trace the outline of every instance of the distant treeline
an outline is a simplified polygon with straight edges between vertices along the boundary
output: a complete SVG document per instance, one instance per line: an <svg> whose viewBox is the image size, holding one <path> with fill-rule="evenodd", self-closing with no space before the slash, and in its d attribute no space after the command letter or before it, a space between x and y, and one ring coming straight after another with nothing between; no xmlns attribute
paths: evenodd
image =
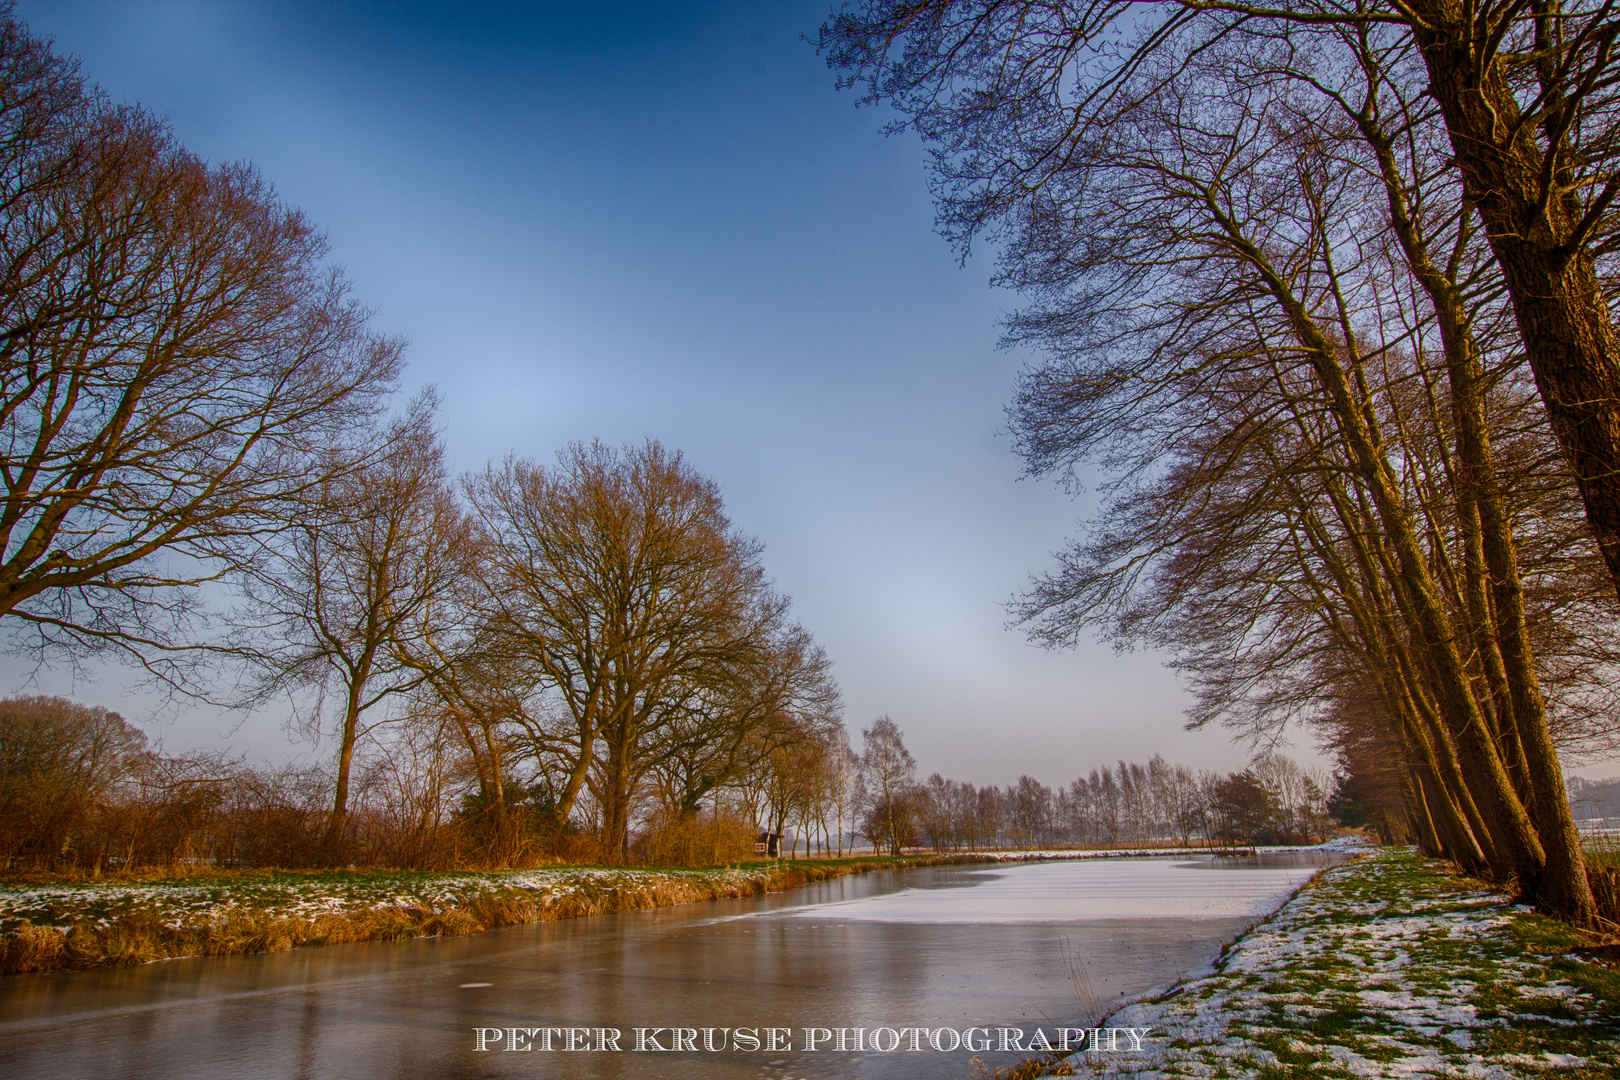
<svg viewBox="0 0 1620 1080"><path fill-rule="evenodd" d="M1226 774L1171 764L1158 755L1145 764L1119 762L1112 768L1100 767L1062 787L1052 788L1026 775L1004 788L948 780L936 773L921 786L917 823L918 833L937 849L1000 847L1128 846L1257 843L1293 844L1317 842L1334 828L1321 778L1308 775L1292 759L1268 753L1247 770Z"/></svg>
<svg viewBox="0 0 1620 1080"><path fill-rule="evenodd" d="M1614 825L1620 825L1620 779L1590 780L1580 777L1572 777L1567 781L1572 810L1576 819L1583 822L1605 822L1614 818Z"/></svg>
<svg viewBox="0 0 1620 1080"><path fill-rule="evenodd" d="M884 716L863 732L863 752L853 758L856 832L880 849L929 846L940 851L1087 846L1149 846L1207 844L1308 843L1319 841L1340 826L1329 813L1330 782L1276 752L1260 756L1249 769L1227 774L1172 764L1157 755L1145 764L1118 761L1054 789L1027 775L1004 787L948 779L937 773L917 783L914 764L895 722ZM814 833L815 818L799 818L807 836Z"/></svg>

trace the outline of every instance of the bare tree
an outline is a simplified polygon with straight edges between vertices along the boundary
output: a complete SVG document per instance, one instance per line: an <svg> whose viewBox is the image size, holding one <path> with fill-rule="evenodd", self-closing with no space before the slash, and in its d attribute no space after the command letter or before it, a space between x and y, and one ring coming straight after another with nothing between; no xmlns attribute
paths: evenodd
<svg viewBox="0 0 1620 1080"><path fill-rule="evenodd" d="M1028 775L1023 775L1008 789L1007 798L1013 840L1020 847L1034 847L1044 841L1051 826L1052 808L1052 791Z"/></svg>
<svg viewBox="0 0 1620 1080"><path fill-rule="evenodd" d="M1167 781L1167 806L1170 824L1180 838L1182 846L1189 846L1194 833L1207 827L1206 808L1200 795L1195 774L1189 767L1176 765Z"/></svg>
<svg viewBox="0 0 1620 1080"><path fill-rule="evenodd" d="M955 804L955 784L936 772L930 775L920 788L918 799L918 821L921 829L937 852L959 845L960 833Z"/></svg>
<svg viewBox="0 0 1620 1080"><path fill-rule="evenodd" d="M1234 0L1182 0L1149 8L1110 0L1061 6L1026 0L875 0L857 12L841 12L820 34L831 62L867 82L872 98L892 98L921 132L944 143L944 188L954 203L947 222L960 239L1057 177L1084 169L1089 152L1111 137L1117 102L1141 91L1131 85L1149 67L1161 89L1197 76L1197 57L1209 47L1277 41L1301 63L1378 59L1374 90L1430 100L1413 139L1448 145L1451 159L1442 171L1460 179L1465 213L1482 223L1549 417L1570 463L1614 587L1620 591L1620 344L1610 305L1616 197L1620 192L1620 59L1613 47L1614 11L1606 0L1555 4L1415 2L1365 5L1323 1L1273 6ZM984 137L990 114L1011 119L1025 140L1018 148ZM1312 85L1331 97L1344 85L1330 69ZM1359 115L1364 121L1381 115L1376 105Z"/></svg>
<svg viewBox="0 0 1620 1080"><path fill-rule="evenodd" d="M463 744L444 729L443 717L416 714L391 730L387 738L375 738L356 762L355 800L359 812L368 818L366 862L406 868L429 868L449 862L447 823L454 811L454 795L465 788Z"/></svg>
<svg viewBox="0 0 1620 1080"><path fill-rule="evenodd" d="M834 819L837 856L842 857L844 853L844 837L846 833L846 823L852 825L855 817L854 803L859 772L859 759L849 745L847 733L841 725L833 732L828 767L827 809Z"/></svg>
<svg viewBox="0 0 1620 1080"><path fill-rule="evenodd" d="M982 842L992 849L1001 845L1007 820L1006 800L1001 790L995 785L986 785L977 789L975 797L975 812L978 831Z"/></svg>
<svg viewBox="0 0 1620 1080"><path fill-rule="evenodd" d="M565 820L587 786L603 812L603 853L608 858L626 859L634 791L660 758L662 729L679 705L707 692L720 699L770 667L783 605L769 594L759 560L759 545L730 526L716 486L655 441L620 451L598 443L570 446L553 471L516 459L471 478L466 487L491 553L484 602L494 629L543 674L549 707L536 712L549 720L532 728L537 756L555 761L561 772L556 811Z"/></svg>
<svg viewBox="0 0 1620 1080"><path fill-rule="evenodd" d="M442 588L415 607L410 625L394 636L389 646L397 663L418 673L421 681L411 695L410 711L416 719L432 723L464 749L477 785L470 831L486 860L503 865L520 857L526 844L539 840L534 829L521 830L507 799L526 747L533 745L532 733L545 725L535 714L545 674L520 650L512 649L483 604L490 567L486 539L463 512L443 521L448 533L434 549ZM542 768L536 776L542 800L554 801L550 774ZM553 819L538 830L547 840L560 840L564 822Z"/></svg>
<svg viewBox="0 0 1620 1080"><path fill-rule="evenodd" d="M786 838L788 823L796 818L803 822L814 803L830 746L825 740L818 738L805 738L775 746L761 759L758 766L763 774L762 792L764 816L761 820L765 831ZM795 857L800 836L796 834L788 854Z"/></svg>
<svg viewBox="0 0 1620 1080"><path fill-rule="evenodd" d="M364 431L396 386L402 345L373 334L340 273L327 265L322 235L246 165L208 166L177 145L165 123L137 108L112 105L7 13L0 17L0 511L0 609L18 649L114 647L145 661L184 642L198 586L253 556L259 536L297 518L308 500L354 461L354 432Z"/></svg>
<svg viewBox="0 0 1620 1080"><path fill-rule="evenodd" d="M886 846L898 857L916 819L916 798L915 761L903 742L903 733L892 719L881 715L870 728L863 729L863 748L860 758L860 777L862 788L860 803L864 831L876 847Z"/></svg>
<svg viewBox="0 0 1620 1080"><path fill-rule="evenodd" d="M764 597L752 632L759 647L740 654L730 663L703 671L701 678L673 680L660 707L655 736L659 747L650 764L675 802L673 809L680 817L696 813L702 799L756 765L776 759L778 752L803 742L824 743L842 729L841 700L824 652L800 626L782 626L787 602L777 596ZM805 759L820 768L821 754Z"/></svg>
<svg viewBox="0 0 1620 1080"><path fill-rule="evenodd" d="M332 814L326 831L325 858L343 860L351 772L357 743L378 724L399 718L386 710L378 720L374 709L419 687L425 672L409 660L412 644L403 640L418 629L424 611L448 593L460 568L456 550L466 542L465 524L446 481L442 450L431 427L433 399L424 396L382 435L387 447L385 455L324 488L321 501L306 508L306 516L285 531L248 580L241 648L252 653L263 675L255 696L259 701L291 689L312 688L318 693L313 721L319 725L327 688L334 688L338 704L334 728L337 762Z"/></svg>
<svg viewBox="0 0 1620 1080"><path fill-rule="evenodd" d="M1217 822L1217 831L1229 843L1241 842L1252 848L1260 834L1275 824L1279 810L1275 797L1250 771L1232 774L1217 783L1213 791L1212 810Z"/></svg>
<svg viewBox="0 0 1620 1080"><path fill-rule="evenodd" d="M1278 823L1291 843L1307 832L1312 800L1306 790L1307 775L1294 760L1274 751L1260 755L1251 765L1250 771L1276 802Z"/></svg>

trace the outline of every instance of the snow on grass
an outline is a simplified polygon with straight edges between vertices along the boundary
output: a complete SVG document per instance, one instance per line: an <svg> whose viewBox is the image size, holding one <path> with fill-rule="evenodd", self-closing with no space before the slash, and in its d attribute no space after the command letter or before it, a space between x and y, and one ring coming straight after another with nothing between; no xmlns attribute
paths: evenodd
<svg viewBox="0 0 1620 1080"><path fill-rule="evenodd" d="M25 923L64 930L81 923L104 924L134 914L152 915L170 928L205 923L245 909L272 913L277 917L310 918L388 908L444 911L483 898L520 895L543 903L587 893L640 890L674 882L725 884L760 876L743 869L727 868L700 870L645 870L560 867L512 872L434 874L373 872L325 874L263 873L193 883L182 880L145 883L94 882L50 885L0 886L0 935Z"/></svg>
<svg viewBox="0 0 1620 1080"><path fill-rule="evenodd" d="M1338 1077L1467 1077L1482 1080L1548 1076L1609 1077L1620 1075L1620 975L1574 951L1583 940L1569 927L1507 903L1505 897L1403 850L1386 852L1327 872L1229 950L1216 974L1187 983L1165 998L1126 1007L1105 1021L1105 1026L1151 1028L1144 1053L1079 1056L1062 1065L1082 1075L1173 1077L1333 1078Z"/></svg>

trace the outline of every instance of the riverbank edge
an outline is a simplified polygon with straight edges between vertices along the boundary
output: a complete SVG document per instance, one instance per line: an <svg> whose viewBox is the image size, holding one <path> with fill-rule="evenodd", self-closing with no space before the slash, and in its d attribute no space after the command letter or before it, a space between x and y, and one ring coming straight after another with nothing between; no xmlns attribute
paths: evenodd
<svg viewBox="0 0 1620 1080"><path fill-rule="evenodd" d="M1316 875L1276 912L1227 947L1211 972L1110 1012L1096 1026L1144 1032L1144 1052L1053 1056L981 1071L992 1080L1021 1080L1045 1076L1254 1078L1258 1080L1324 1080L1367 1076L1517 1078L1606 1079L1620 1072L1620 946L1514 903L1509 896L1408 849L1385 849Z"/></svg>
<svg viewBox="0 0 1620 1080"><path fill-rule="evenodd" d="M302 913L282 904L219 904L202 913L176 918L154 911L134 910L111 917L69 919L67 925L38 925L26 918L0 935L0 975L131 965L196 956L249 954L318 946L476 933L508 926L775 893L821 881L885 870L950 865L1207 854L1208 849L1118 849L1081 851L974 852L831 860L794 860L767 865L701 870L618 870L606 868L464 875L460 880L483 886L477 895L448 902L428 895L394 896L381 903L357 903L347 909ZM76 883L58 888L94 893L98 886ZM169 885L177 893L196 886L184 879ZM100 888L113 891L129 886L110 882ZM161 894L164 884L144 887ZM444 880L423 875L423 884Z"/></svg>

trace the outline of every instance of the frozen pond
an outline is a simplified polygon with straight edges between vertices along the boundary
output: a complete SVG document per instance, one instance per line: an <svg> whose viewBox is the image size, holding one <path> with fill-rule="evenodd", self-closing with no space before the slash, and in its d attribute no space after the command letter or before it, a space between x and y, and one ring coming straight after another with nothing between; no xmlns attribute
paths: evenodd
<svg viewBox="0 0 1620 1080"><path fill-rule="evenodd" d="M1092 1019L1070 975L1077 957L1096 1003L1106 1008L1200 970L1332 855L1259 860L1130 859L935 868L844 878L784 894L510 928L475 936L332 947L263 955L190 959L131 968L0 977L0 1076L38 1078L299 1078L305 1080L418 1080L485 1077L586 1078L969 1077L975 1052L920 1049L803 1049L805 1029L956 1032L977 1027L1080 1025ZM767 1028L789 1029L791 1050L753 1050L726 1032L753 1033L763 1043ZM652 1044L667 1047L677 1029L693 1032L692 1049L636 1051L637 1028L656 1029ZM565 1051L567 1029L584 1030L589 1051ZM619 1051L594 1049L597 1033L617 1030ZM505 1032L516 1028L523 1052L507 1051ZM1018 1057L991 1050L976 1055L1003 1064ZM548 1028L553 1050L538 1047Z"/></svg>
<svg viewBox="0 0 1620 1080"><path fill-rule="evenodd" d="M919 888L810 907L792 913L795 917L926 924L1052 922L1088 919L1237 918L1262 916L1275 909L1320 867L1320 863L1291 856L1272 856L1262 859L1160 859L1070 861L1011 866L973 873L974 882L952 882L950 888ZM1219 869L1212 877L1200 872Z"/></svg>

